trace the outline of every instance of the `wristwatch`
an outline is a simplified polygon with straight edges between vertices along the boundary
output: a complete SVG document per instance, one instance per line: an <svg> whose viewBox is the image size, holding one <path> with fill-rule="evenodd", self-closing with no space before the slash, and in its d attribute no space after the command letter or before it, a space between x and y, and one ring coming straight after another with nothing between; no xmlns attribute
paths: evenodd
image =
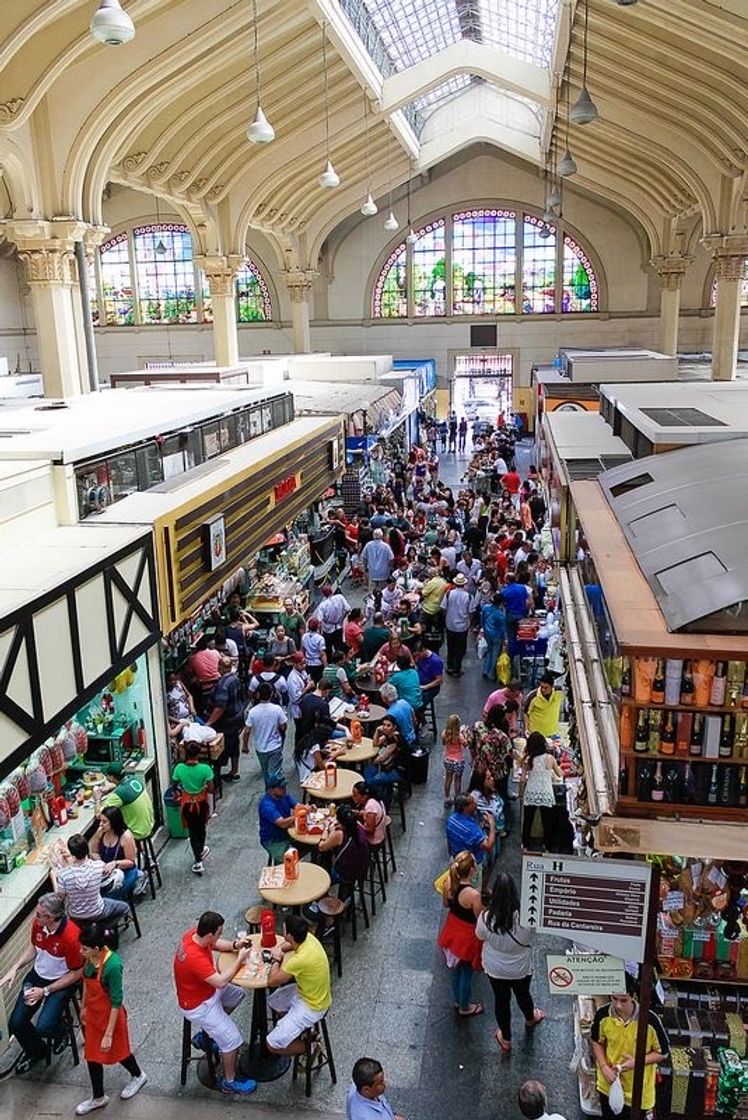
<svg viewBox="0 0 748 1120"><path fill-rule="evenodd" d="M50 987L46 986L42 989L43 993L43 997L46 998L49 996L50 992Z"/></svg>

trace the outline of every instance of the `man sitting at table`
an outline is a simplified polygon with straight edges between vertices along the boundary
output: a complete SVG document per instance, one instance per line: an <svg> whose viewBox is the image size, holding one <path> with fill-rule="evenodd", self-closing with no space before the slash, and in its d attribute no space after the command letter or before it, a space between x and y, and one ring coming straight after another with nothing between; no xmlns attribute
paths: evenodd
<svg viewBox="0 0 748 1120"><path fill-rule="evenodd" d="M364 629L362 643L360 651L360 660L364 663L370 663L382 646L390 638L390 630L386 627L383 613L381 611L374 614L372 624Z"/></svg>
<svg viewBox="0 0 748 1120"><path fill-rule="evenodd" d="M317 725L324 724L329 728L330 738L344 737L347 733L346 725L336 721L331 715L329 702L332 695L332 685L330 681L324 678L318 682L315 690L304 694L299 701L300 718L295 730L298 737L304 736L314 729Z"/></svg>
<svg viewBox="0 0 748 1120"><path fill-rule="evenodd" d="M400 654L397 659L397 669L391 676L388 683L396 689L399 698L407 701L413 709L417 717L423 707L424 701L419 675L412 663L407 656Z"/></svg>
<svg viewBox="0 0 748 1120"><path fill-rule="evenodd" d="M387 714L373 733L373 744L377 749L377 754L372 762L365 767L364 775L366 783L372 786L388 808L391 798L391 786L403 780L403 773L406 768L406 759L401 736L394 718Z"/></svg>
<svg viewBox="0 0 748 1120"><path fill-rule="evenodd" d="M444 663L442 658L422 643L418 643L413 650L413 654L420 683L424 702L428 703L438 695L444 677Z"/></svg>
<svg viewBox="0 0 748 1120"><path fill-rule="evenodd" d="M307 923L301 916L289 915L285 921L285 940L271 951L273 960L267 983L268 987L281 989L271 995L268 1002L273 1010L282 1013L282 1017L267 1038L268 1049L272 1052L291 1056L305 1053L305 1044L300 1035L323 1019L332 1002L329 959L322 945L310 931ZM283 955L290 952L290 956L285 961Z"/></svg>
<svg viewBox="0 0 748 1120"><path fill-rule="evenodd" d="M287 778L278 772L268 775L266 783L266 792L259 802L259 834L261 846L266 850L273 864L281 863L290 842L286 831L294 824L294 807L298 802L287 792Z"/></svg>
<svg viewBox="0 0 748 1120"><path fill-rule="evenodd" d="M407 700L399 698L397 690L388 683L381 686L380 694L388 716L392 717L397 726L406 749L411 750L415 747L417 738L413 708Z"/></svg>

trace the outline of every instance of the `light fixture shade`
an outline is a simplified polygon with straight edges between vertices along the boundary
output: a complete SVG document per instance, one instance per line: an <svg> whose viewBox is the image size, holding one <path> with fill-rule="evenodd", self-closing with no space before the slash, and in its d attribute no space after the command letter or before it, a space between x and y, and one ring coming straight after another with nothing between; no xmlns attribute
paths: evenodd
<svg viewBox="0 0 748 1120"><path fill-rule="evenodd" d="M562 197L561 192L558 187L553 187L548 196L547 203L548 209L553 209L561 205L562 201Z"/></svg>
<svg viewBox="0 0 748 1120"><path fill-rule="evenodd" d="M108 45L121 45L132 40L135 35L135 26L129 15L121 9L120 0L100 0L99 6L92 18L90 25L91 36L98 41Z"/></svg>
<svg viewBox="0 0 748 1120"><path fill-rule="evenodd" d="M544 225L539 232L539 237L544 240L550 238L552 234L552 230L550 229L548 225Z"/></svg>
<svg viewBox="0 0 748 1120"><path fill-rule="evenodd" d="M391 209L389 214L383 225L385 230L390 231L396 231L399 227L399 223Z"/></svg>
<svg viewBox="0 0 748 1120"><path fill-rule="evenodd" d="M409 232L406 239L407 243L412 245L416 243L418 239L418 236L411 226Z"/></svg>
<svg viewBox="0 0 748 1120"><path fill-rule="evenodd" d="M319 179L319 185L326 189L333 189L338 187L340 183L340 179L335 170L330 160L328 159L325 169Z"/></svg>
<svg viewBox="0 0 748 1120"><path fill-rule="evenodd" d="M247 129L247 137L252 143L261 144L266 144L272 142L275 138L275 131L267 119L260 105L258 104L254 119Z"/></svg>
<svg viewBox="0 0 748 1120"><path fill-rule="evenodd" d="M378 208L372 197L371 193L369 191L360 211L364 216L368 217L376 215L378 211Z"/></svg>
<svg viewBox="0 0 748 1120"><path fill-rule="evenodd" d="M593 101L586 86L583 86L577 99L571 108L569 114L569 118L571 122L578 125L582 125L594 122L599 115L597 107Z"/></svg>
<svg viewBox="0 0 748 1120"><path fill-rule="evenodd" d="M163 241L160 238L154 249L154 253L160 256L165 256L167 253L167 249Z"/></svg>
<svg viewBox="0 0 748 1120"><path fill-rule="evenodd" d="M555 211L552 208L548 207L545 211L542 217L544 222L548 224L554 224L557 216Z"/></svg>
<svg viewBox="0 0 748 1120"><path fill-rule="evenodd" d="M575 175L578 169L577 165L572 156L568 147L557 167L557 173L563 177L569 177Z"/></svg>

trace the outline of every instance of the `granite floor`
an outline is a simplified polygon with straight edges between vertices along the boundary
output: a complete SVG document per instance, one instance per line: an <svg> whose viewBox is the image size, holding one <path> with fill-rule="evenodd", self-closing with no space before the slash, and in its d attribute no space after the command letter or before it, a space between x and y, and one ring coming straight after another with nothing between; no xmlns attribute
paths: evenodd
<svg viewBox="0 0 748 1120"><path fill-rule="evenodd" d="M443 911L432 884L446 863L440 750L432 753L428 784L416 787L407 807L407 833L394 824L398 870L370 930L359 935L358 944L344 937L344 978L334 980L334 1005L328 1022L340 1079L334 1088L323 1072L309 1103L289 1077L261 1086L245 1105L227 1101L202 1088L191 1070L186 1088L179 1087L180 1019L173 996L171 960L177 938L205 908L219 909L226 916L228 933L243 925L244 908L257 899L254 883L265 858L257 839L257 802L262 793L257 765L250 757L242 761L242 782L229 787L209 830L210 853L202 879L191 874L188 841L170 841L162 854L164 885L155 902L144 901L139 909L144 938L138 941L128 931L121 946L126 970L126 996L134 1050L149 1076L148 1088L130 1103L113 1100L108 1112L149 1119L157 1102L159 1117L191 1117L198 1103L203 1116L215 1109L334 1114L342 1111L352 1063L362 1055L376 1056L385 1066L390 1101L408 1120L461 1120L467 1106L474 1120L518 1115L514 1103L518 1086L526 1077L539 1077L549 1086L551 1110L573 1120L580 1115L575 1078L567 1069L572 1050L571 1000L549 996L544 980L544 953L564 947L566 942L540 937L535 952L535 1001L547 1011L547 1019L534 1033L526 1035L516 1008L514 1052L509 1059L500 1055L494 1039L489 986L483 976L476 977L473 995L486 1003L486 1015L466 1020L455 1018L448 974L435 943ZM69 1114L88 1086L84 1067L70 1068L69 1055L54 1061L44 1086L27 1077L0 1083L0 1098L10 1103L13 1116ZM461 680L447 678L436 706L440 725L451 711L468 720L476 718L490 685L482 680L472 641ZM506 844L501 865L519 875L520 859L515 831ZM466 460L447 457L442 476L456 483ZM122 1069L108 1071L107 1085L117 1092L127 1076ZM249 1022L249 1001L236 1013L245 1030Z"/></svg>

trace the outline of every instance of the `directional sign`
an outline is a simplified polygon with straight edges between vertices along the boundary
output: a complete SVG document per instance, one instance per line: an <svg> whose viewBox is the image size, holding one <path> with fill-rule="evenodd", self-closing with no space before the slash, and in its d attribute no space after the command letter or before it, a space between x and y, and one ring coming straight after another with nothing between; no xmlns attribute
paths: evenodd
<svg viewBox="0 0 748 1120"><path fill-rule="evenodd" d="M520 919L524 927L569 938L581 945L630 960L643 961L651 870L648 864L623 861L593 860L571 857L542 857L524 856Z"/></svg>
<svg viewBox="0 0 748 1120"><path fill-rule="evenodd" d="M624 960L604 954L576 954L554 955L548 954L546 960L549 989L552 994L587 995L603 995L624 992L626 989Z"/></svg>

